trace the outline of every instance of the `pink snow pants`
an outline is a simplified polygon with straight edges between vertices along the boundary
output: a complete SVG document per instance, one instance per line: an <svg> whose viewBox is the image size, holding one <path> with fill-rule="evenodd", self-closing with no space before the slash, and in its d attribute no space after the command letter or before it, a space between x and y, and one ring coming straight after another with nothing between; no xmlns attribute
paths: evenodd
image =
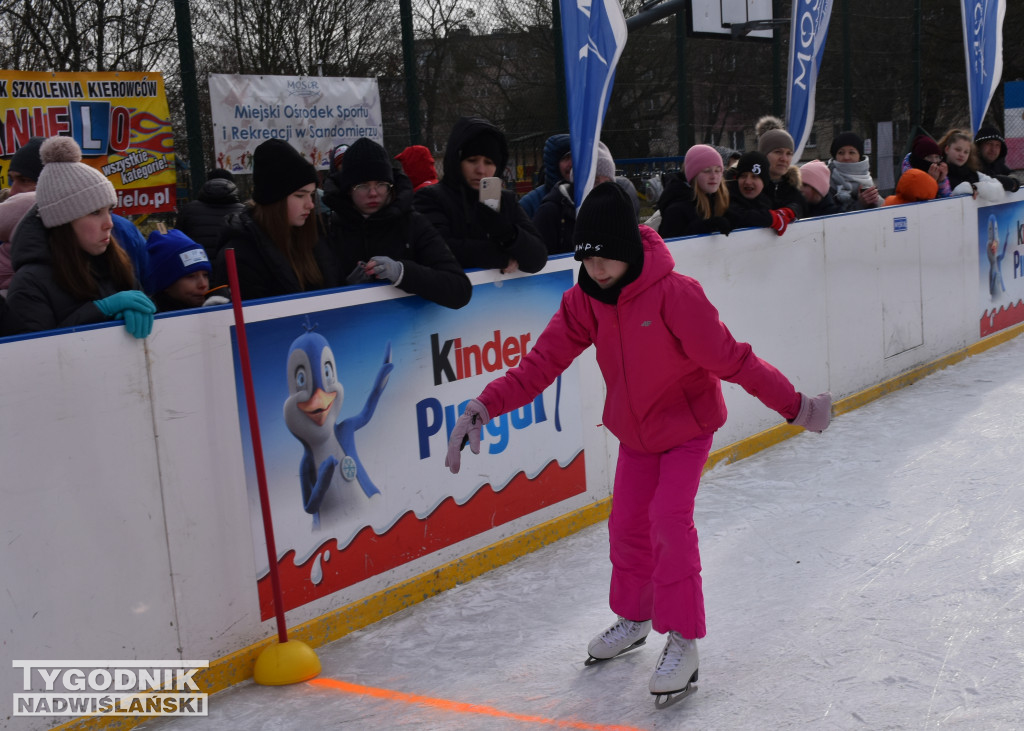
<svg viewBox="0 0 1024 731"><path fill-rule="evenodd" d="M609 605L614 613L634 621L652 620L655 632L677 631L685 638L694 639L706 636L705 615L697 532L693 520L694 504L701 474L711 448L712 436L697 438L664 453L656 454L641 452L620 444L614 484L609 528L612 569Z"/></svg>

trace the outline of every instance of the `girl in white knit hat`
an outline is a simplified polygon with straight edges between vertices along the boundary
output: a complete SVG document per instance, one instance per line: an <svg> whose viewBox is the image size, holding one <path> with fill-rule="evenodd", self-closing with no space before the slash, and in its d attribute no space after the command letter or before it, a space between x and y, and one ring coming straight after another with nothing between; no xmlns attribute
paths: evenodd
<svg viewBox="0 0 1024 731"><path fill-rule="evenodd" d="M44 165L36 187L36 204L20 222L13 236L12 259L15 271L6 301L22 333L98 323L111 319L124 320L126 328L133 337L145 338L151 330L156 307L139 288L130 258L112 237L111 209L118 203L114 187L100 171L81 162L81 149L70 137L51 137L43 142L39 152Z"/></svg>

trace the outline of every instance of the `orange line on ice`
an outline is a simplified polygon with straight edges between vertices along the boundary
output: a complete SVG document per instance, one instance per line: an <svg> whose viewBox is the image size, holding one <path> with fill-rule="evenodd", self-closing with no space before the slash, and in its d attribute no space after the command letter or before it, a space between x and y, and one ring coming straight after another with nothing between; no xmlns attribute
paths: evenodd
<svg viewBox="0 0 1024 731"><path fill-rule="evenodd" d="M379 688L354 684L334 679L324 678L317 678L306 682L315 686L382 699L426 706L436 709L450 712L494 717L530 723L551 725L556 728L575 729L582 731L645 731L636 727L616 725L612 726L574 721L560 720L507 712L489 706L459 702Z"/></svg>

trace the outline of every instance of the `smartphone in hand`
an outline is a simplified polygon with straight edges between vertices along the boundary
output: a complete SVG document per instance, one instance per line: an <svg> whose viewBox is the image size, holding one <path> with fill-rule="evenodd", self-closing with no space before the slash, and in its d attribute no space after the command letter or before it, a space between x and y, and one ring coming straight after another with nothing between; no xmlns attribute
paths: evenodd
<svg viewBox="0 0 1024 731"><path fill-rule="evenodd" d="M486 205L495 211L500 211L500 203L502 187L502 179L498 177L485 177L480 180L479 195L480 202Z"/></svg>

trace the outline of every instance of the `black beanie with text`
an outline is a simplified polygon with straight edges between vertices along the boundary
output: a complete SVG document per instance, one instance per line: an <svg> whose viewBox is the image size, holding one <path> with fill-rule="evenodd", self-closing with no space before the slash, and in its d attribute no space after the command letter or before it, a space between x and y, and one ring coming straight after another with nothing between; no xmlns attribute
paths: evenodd
<svg viewBox="0 0 1024 731"><path fill-rule="evenodd" d="M613 181L608 181L594 187L584 200L577 214L573 235L575 250L574 258L579 261L592 256L622 261L632 265L643 262L643 245L640 237L637 218L632 202L619 185Z"/></svg>

